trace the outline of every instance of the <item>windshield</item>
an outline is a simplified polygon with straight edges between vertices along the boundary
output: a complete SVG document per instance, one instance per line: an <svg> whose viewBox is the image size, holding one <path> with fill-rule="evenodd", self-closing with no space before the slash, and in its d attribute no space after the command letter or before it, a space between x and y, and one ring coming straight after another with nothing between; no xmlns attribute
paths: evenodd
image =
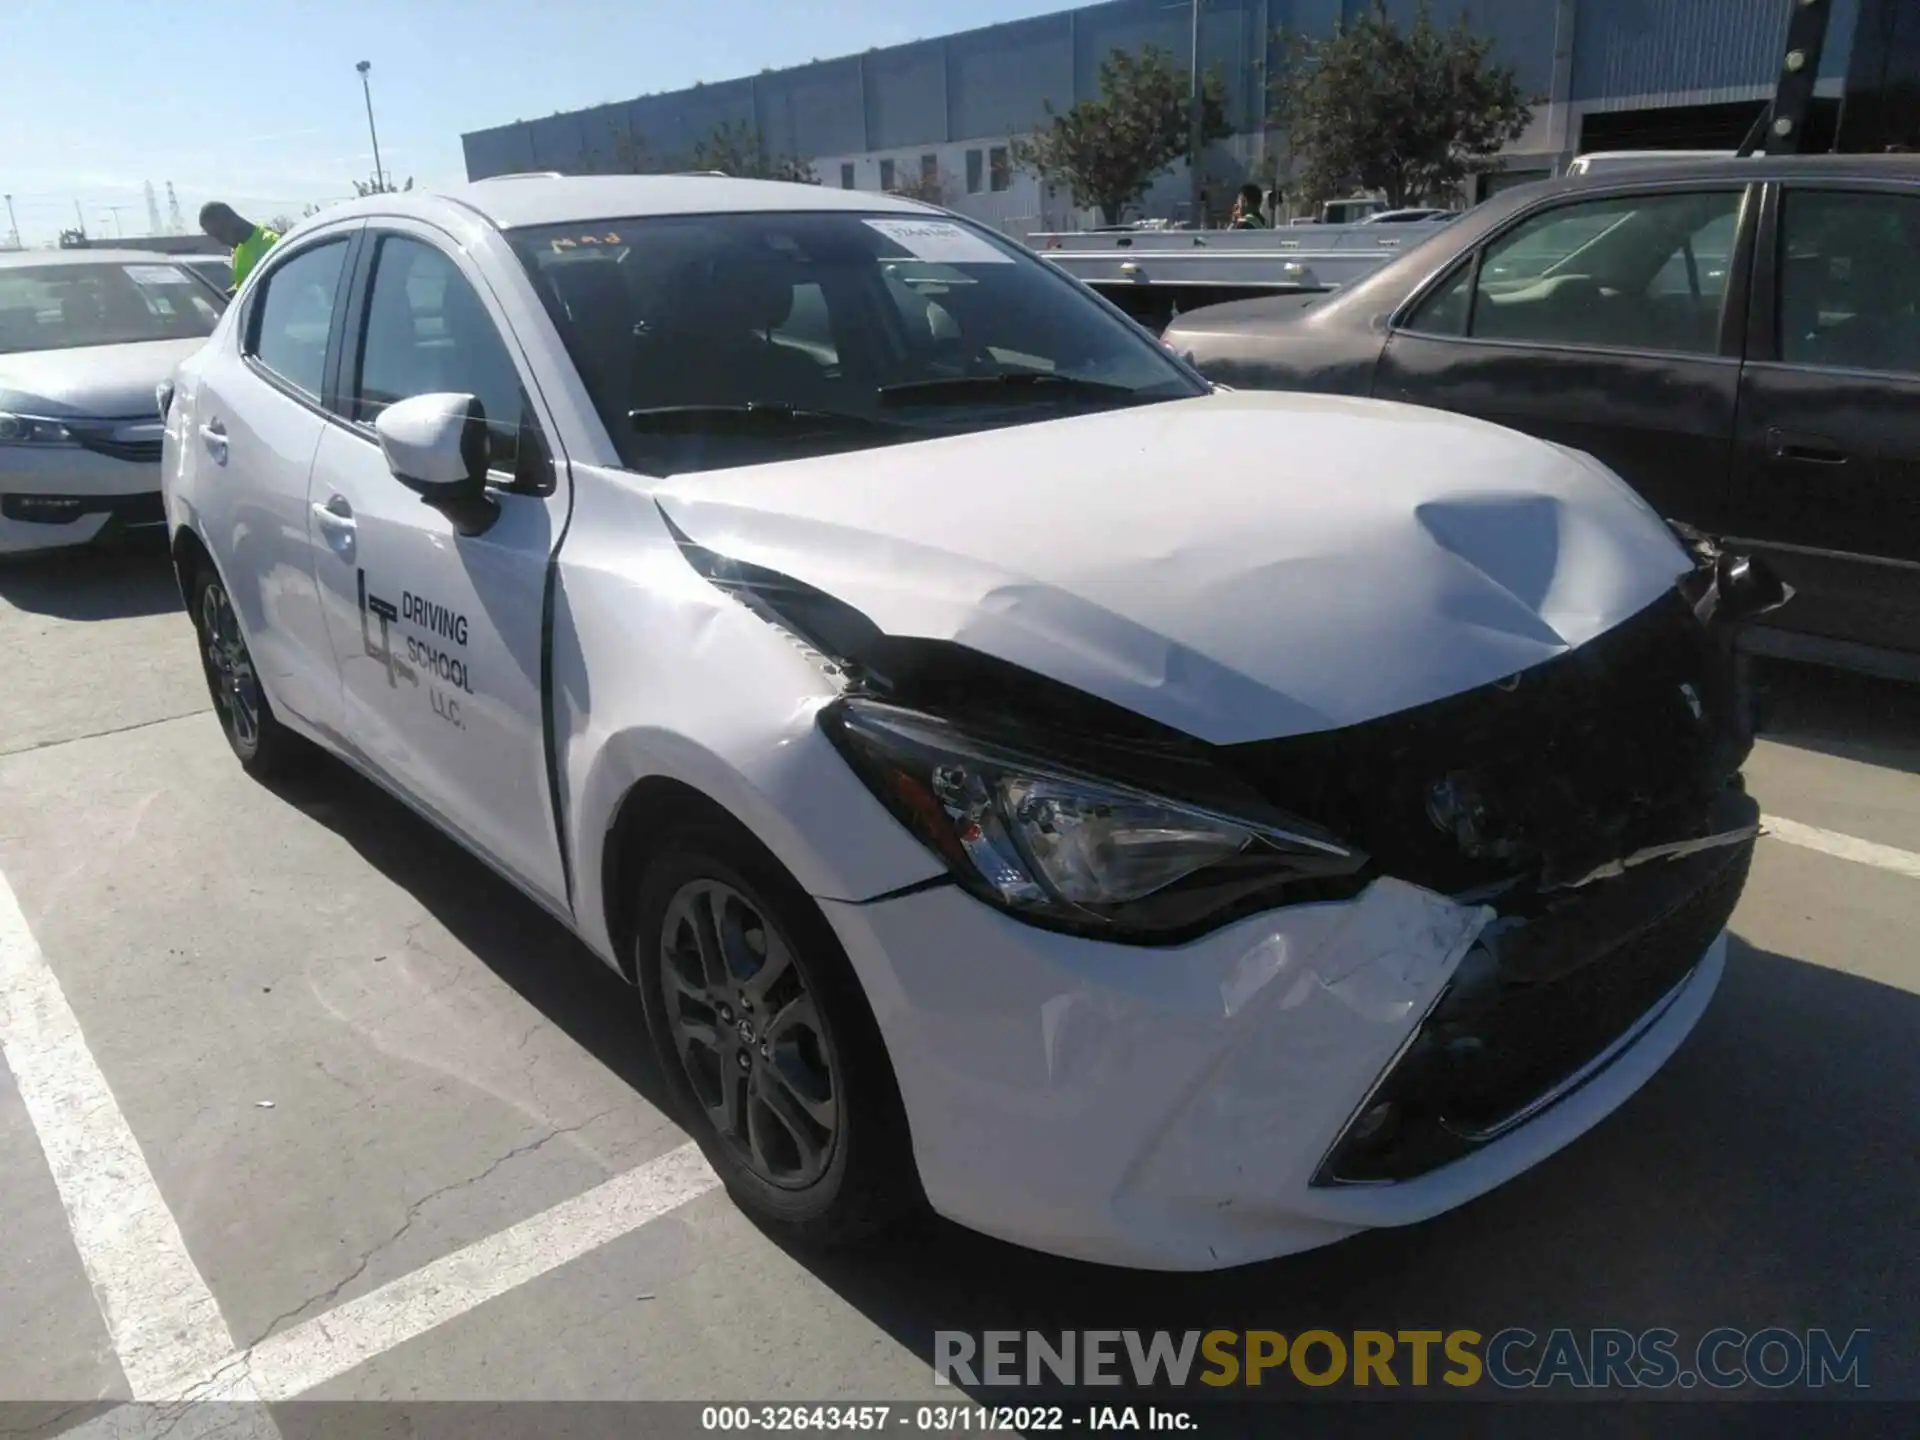
<svg viewBox="0 0 1920 1440"><path fill-rule="evenodd" d="M628 467L650 474L681 473L974 430L1201 394L1205 389L1136 326L1107 310L1021 248L956 220L890 214L774 213L650 217L516 231L511 238Z"/></svg>
<svg viewBox="0 0 1920 1440"><path fill-rule="evenodd" d="M210 336L221 314L221 305L204 283L173 263L100 263L0 268L0 355Z"/></svg>

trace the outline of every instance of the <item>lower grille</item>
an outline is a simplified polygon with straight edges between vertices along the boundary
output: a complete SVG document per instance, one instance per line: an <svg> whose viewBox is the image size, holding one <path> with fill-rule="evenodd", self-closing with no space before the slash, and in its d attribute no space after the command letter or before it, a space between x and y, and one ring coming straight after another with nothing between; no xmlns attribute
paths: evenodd
<svg viewBox="0 0 1920 1440"><path fill-rule="evenodd" d="M111 432L85 429L69 426L69 431L76 443L92 452L132 463L153 464L161 461L163 442L159 439L132 440L115 438Z"/></svg>
<svg viewBox="0 0 1920 1440"><path fill-rule="evenodd" d="M1378 1082L1320 1168L1315 1184L1374 1183L1413 1178L1478 1149L1568 1087L1680 984L1725 927L1743 889L1754 845L1750 838L1741 844L1644 867L1576 891L1528 917L1513 916L1494 923L1463 960L1442 996L1397 1060Z"/></svg>

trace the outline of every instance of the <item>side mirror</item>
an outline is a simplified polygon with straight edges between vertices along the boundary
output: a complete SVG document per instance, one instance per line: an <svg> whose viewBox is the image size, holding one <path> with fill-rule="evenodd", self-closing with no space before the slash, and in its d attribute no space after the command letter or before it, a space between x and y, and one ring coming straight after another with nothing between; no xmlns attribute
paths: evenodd
<svg viewBox="0 0 1920 1440"><path fill-rule="evenodd" d="M484 501L490 454L490 438L483 407L474 395L458 393L429 393L401 400L386 407L375 420L374 428L389 469L396 479L436 507Z"/></svg>

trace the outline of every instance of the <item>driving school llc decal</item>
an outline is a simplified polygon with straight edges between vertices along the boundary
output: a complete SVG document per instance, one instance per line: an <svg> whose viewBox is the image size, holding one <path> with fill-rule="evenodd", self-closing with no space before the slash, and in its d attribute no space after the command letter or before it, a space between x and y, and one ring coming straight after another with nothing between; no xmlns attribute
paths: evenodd
<svg viewBox="0 0 1920 1440"><path fill-rule="evenodd" d="M384 666L390 687L397 689L402 679L420 688L424 672L429 703L435 715L456 730L465 730L459 697L473 695L466 651L469 631L467 616L409 590L403 590L399 604L369 591L365 569L357 569L357 586L364 653ZM395 626L405 629L396 635Z"/></svg>

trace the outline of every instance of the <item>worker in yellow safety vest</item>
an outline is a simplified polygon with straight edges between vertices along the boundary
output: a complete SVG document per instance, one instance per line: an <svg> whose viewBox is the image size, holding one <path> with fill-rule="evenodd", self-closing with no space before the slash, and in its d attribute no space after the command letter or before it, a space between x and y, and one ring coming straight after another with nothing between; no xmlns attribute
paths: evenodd
<svg viewBox="0 0 1920 1440"><path fill-rule="evenodd" d="M277 232L243 218L224 202L213 201L204 206L200 213L200 224L205 233L231 249L232 279L230 293L236 293L249 273L280 238Z"/></svg>

